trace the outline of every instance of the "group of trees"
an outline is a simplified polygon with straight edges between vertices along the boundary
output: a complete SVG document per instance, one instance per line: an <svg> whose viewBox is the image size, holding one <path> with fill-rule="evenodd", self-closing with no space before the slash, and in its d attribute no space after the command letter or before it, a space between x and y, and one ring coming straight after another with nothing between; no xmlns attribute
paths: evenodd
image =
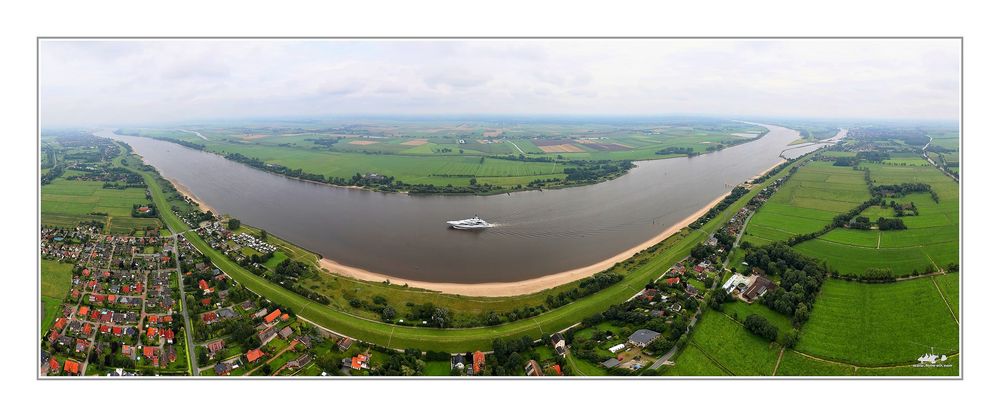
<svg viewBox="0 0 1000 417"><path fill-rule="evenodd" d="M780 277L780 285L772 291L768 291L763 297L763 303L775 311L792 317L794 327L798 327L806 321L827 273L826 265L821 265L813 259L796 252L789 246L783 243L774 243L761 247L752 247L747 250L745 261L751 267L760 269L770 276L775 277Z"/></svg>
<svg viewBox="0 0 1000 417"><path fill-rule="evenodd" d="M627 160L623 161L571 161L569 167L564 168L564 172L567 176L565 181L570 182L594 182L609 177L621 175L627 172L634 166L632 162Z"/></svg>
<svg viewBox="0 0 1000 417"><path fill-rule="evenodd" d="M624 278L621 274L608 272L600 272L588 278L581 280L576 288L558 293L556 296L549 295L546 300L546 305L550 308L557 308L578 299L588 296L613 285L619 282Z"/></svg>
<svg viewBox="0 0 1000 417"><path fill-rule="evenodd" d="M694 229L699 229L706 223L750 191L741 186L733 189L724 199L714 206L705 214L688 226Z"/></svg>

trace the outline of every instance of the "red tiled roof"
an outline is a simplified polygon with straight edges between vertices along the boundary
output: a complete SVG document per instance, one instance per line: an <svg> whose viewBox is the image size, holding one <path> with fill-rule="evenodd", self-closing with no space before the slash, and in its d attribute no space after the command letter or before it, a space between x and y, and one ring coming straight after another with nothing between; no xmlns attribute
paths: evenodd
<svg viewBox="0 0 1000 417"><path fill-rule="evenodd" d="M85 323L84 327L83 328L83 333L89 335L92 329L92 327L90 323Z"/></svg>
<svg viewBox="0 0 1000 417"><path fill-rule="evenodd" d="M679 283L680 282L680 278L679 277L676 277L672 278L668 278L665 282L669 285L674 285Z"/></svg>
<svg viewBox="0 0 1000 417"><path fill-rule="evenodd" d="M68 373L75 374L79 373L79 363L72 360L67 360L65 363L64 367L64 371Z"/></svg>
<svg viewBox="0 0 1000 417"><path fill-rule="evenodd" d="M254 349L247 352L247 359L249 362L253 362L259 359L259 358L263 356L263 352L259 349Z"/></svg>
<svg viewBox="0 0 1000 417"><path fill-rule="evenodd" d="M147 357L148 358L152 358L156 356L156 348L152 346L144 346L143 349L143 356Z"/></svg>
<svg viewBox="0 0 1000 417"><path fill-rule="evenodd" d="M91 273L89 269L85 269L82 271L82 275L85 277L89 277Z"/></svg>
<svg viewBox="0 0 1000 417"><path fill-rule="evenodd" d="M286 313L284 314L282 314L280 318L283 321L287 321L289 319L289 315Z"/></svg>
<svg viewBox="0 0 1000 417"><path fill-rule="evenodd" d="M149 338L151 338L155 337L158 331L158 329L154 327L149 327L147 330L146 336Z"/></svg>
<svg viewBox="0 0 1000 417"><path fill-rule="evenodd" d="M90 310L88 306L80 306L79 311L78 309L78 314L82 316L86 316Z"/></svg>
<svg viewBox="0 0 1000 417"><path fill-rule="evenodd" d="M50 370L53 371L58 371L59 367L59 362L54 358L50 358L49 365Z"/></svg>
<svg viewBox="0 0 1000 417"><path fill-rule="evenodd" d="M112 333L117 336L119 336L122 334L123 330L123 328L119 326L116 326L112 328Z"/></svg>
<svg viewBox="0 0 1000 417"><path fill-rule="evenodd" d="M201 280L200 280L198 284L200 289L204 290L208 290L209 288L209 284L203 279Z"/></svg>
<svg viewBox="0 0 1000 417"><path fill-rule="evenodd" d="M67 319L63 317L58 319L57 319L54 325L55 328L61 330L67 323Z"/></svg>
<svg viewBox="0 0 1000 417"><path fill-rule="evenodd" d="M474 373L479 373L482 367L485 363L485 355L482 351L477 351L473 353L473 369Z"/></svg>
<svg viewBox="0 0 1000 417"><path fill-rule="evenodd" d="M265 323L270 323L280 316L282 314L281 313L280 309L276 309L271 313L267 315L264 319Z"/></svg>

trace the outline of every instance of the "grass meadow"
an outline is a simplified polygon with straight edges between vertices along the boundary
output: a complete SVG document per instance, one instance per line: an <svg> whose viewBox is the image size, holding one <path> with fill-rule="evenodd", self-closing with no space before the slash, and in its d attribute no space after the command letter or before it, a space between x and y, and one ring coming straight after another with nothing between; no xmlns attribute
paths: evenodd
<svg viewBox="0 0 1000 417"><path fill-rule="evenodd" d="M932 350L938 353L955 352L958 348L958 324L952 316L942 296L935 287L930 277L884 284L870 284L837 280L826 280L809 319L802 328L801 337L796 349L814 356L864 366L897 364L911 362L921 355Z"/></svg>

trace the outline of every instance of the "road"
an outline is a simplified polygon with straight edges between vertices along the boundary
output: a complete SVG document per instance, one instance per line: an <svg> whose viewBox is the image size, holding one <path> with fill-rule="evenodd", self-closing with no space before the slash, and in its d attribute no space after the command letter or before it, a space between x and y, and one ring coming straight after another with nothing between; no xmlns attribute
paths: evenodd
<svg viewBox="0 0 1000 417"><path fill-rule="evenodd" d="M922 152L925 159L935 167L937 168L946 175L956 181L960 180L953 174L947 170L944 166L938 165L936 161L929 157L927 153L927 149L930 145L933 140L933 137L928 136L929 140L927 144L922 148Z"/></svg>
<svg viewBox="0 0 1000 417"><path fill-rule="evenodd" d="M198 366L195 345L193 341L193 329L186 305L186 298L179 260L179 248L177 234L172 234L175 252L175 265L177 273L180 296L180 301L181 311L185 327L185 337L188 357L192 375L197 377L200 371Z"/></svg>
<svg viewBox="0 0 1000 417"><path fill-rule="evenodd" d="M676 345L655 361L651 366L652 369L658 369L673 357L679 351ZM731 248L737 248L746 229L755 212L751 212L747 217L736 237ZM695 316L689 324L685 333L685 335L689 334L696 324L701 314L701 306L696 310ZM721 269L724 272L728 270L728 265L732 255L733 250L729 251ZM719 285L720 280L715 280L711 288L706 292L706 296Z"/></svg>

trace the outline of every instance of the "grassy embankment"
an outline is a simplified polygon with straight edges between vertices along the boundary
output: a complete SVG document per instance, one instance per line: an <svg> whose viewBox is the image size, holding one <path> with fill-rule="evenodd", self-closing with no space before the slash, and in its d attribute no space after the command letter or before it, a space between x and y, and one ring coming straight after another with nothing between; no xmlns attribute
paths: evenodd
<svg viewBox="0 0 1000 417"><path fill-rule="evenodd" d="M673 263L687 255L691 248L706 237L703 232L684 229L662 243L655 257L630 273L622 282L591 296L532 318L490 327L459 329L440 329L398 326L355 316L308 300L245 270L220 253L212 249L173 214L166 210L162 210L164 221L171 230L184 233L185 237L224 271L241 284L272 301L288 307L300 316L321 326L368 342L395 348L406 347L454 352L460 352L478 349L488 349L493 339L526 336L538 338L575 324L585 317L600 312L639 291L645 283L667 270ZM753 192L749 193L707 224L704 230L712 230L718 227L759 191L758 185ZM152 173L136 171L143 175L150 187L154 201L161 207L169 207L163 192Z"/></svg>

